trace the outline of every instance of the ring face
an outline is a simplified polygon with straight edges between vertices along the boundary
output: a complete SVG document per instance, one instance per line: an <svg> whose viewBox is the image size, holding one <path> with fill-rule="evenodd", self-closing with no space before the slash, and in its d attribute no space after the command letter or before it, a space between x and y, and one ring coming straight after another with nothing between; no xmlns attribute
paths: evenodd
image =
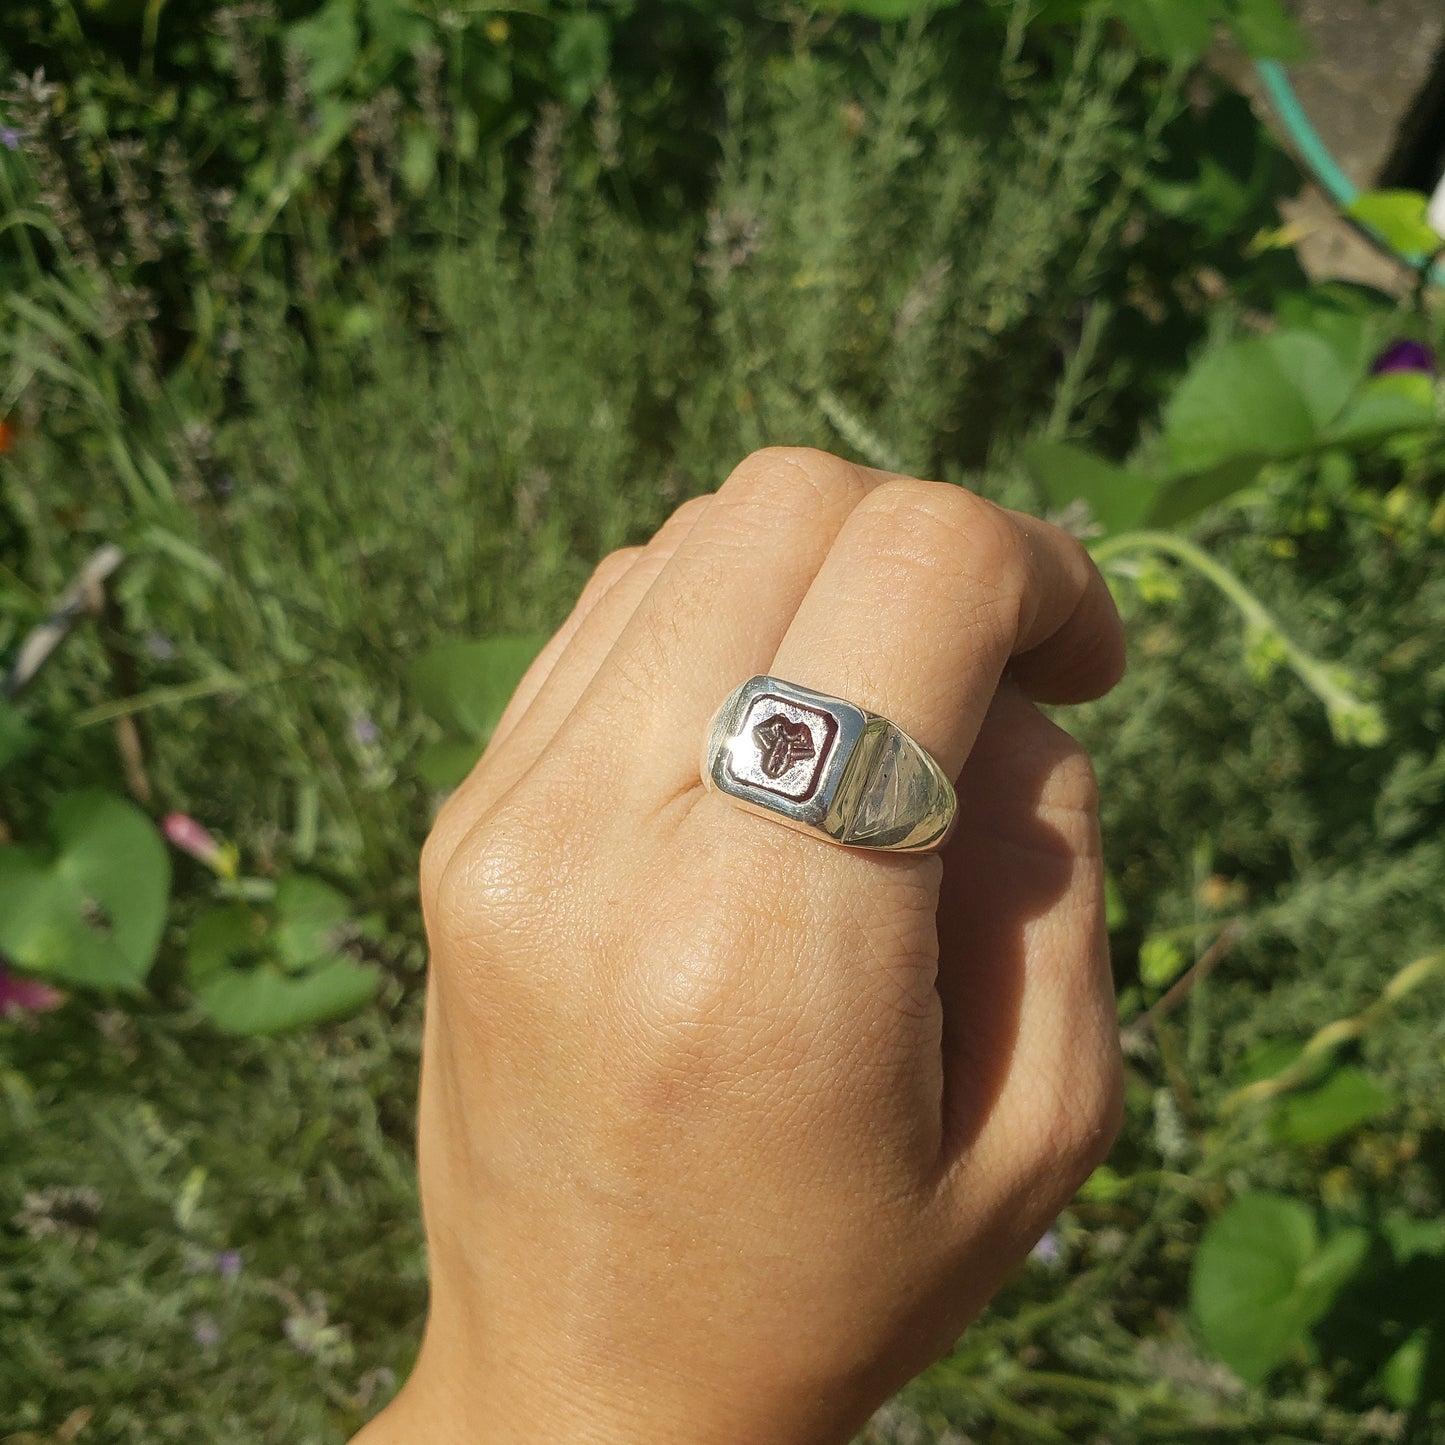
<svg viewBox="0 0 1445 1445"><path fill-rule="evenodd" d="M821 828L837 800L839 786L867 725L864 710L775 678L759 676L751 679L734 692L715 718L704 763L706 781L736 799L805 827Z"/></svg>
<svg viewBox="0 0 1445 1445"><path fill-rule="evenodd" d="M952 824L956 805L952 785L935 762L915 741L887 720L845 701L773 677L757 676L744 683L722 704L709 729L702 763L703 781L748 809L846 846L920 852L940 845Z"/></svg>
<svg viewBox="0 0 1445 1445"><path fill-rule="evenodd" d="M797 802L805 802L816 794L839 734L838 720L828 711L790 701L776 693L764 693L754 698L728 747L726 765L730 777L740 785L758 788Z"/></svg>

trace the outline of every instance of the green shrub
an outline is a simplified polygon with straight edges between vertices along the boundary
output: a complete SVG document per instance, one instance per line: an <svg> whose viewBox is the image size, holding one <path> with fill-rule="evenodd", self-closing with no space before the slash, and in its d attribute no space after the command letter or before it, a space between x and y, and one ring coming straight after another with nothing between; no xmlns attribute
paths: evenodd
<svg viewBox="0 0 1445 1445"><path fill-rule="evenodd" d="M101 1440L341 1440L406 1368L422 1308L422 1261L409 1163L422 946L414 885L416 854L435 800L429 758L485 733L491 701L464 715L428 686L416 658L452 639L535 636L555 625L599 553L642 537L684 496L714 487L738 457L767 441L817 445L974 485L1017 506L1092 499L1074 478L1159 482L1189 392L1235 394L1230 365L1301 348L1252 338L1250 311L1343 344L1359 322L1346 387L1292 444L1230 435L1249 482L1183 540L1214 560L1280 627L1246 626L1234 604L1158 551L1115 548L1135 667L1112 697L1074 716L1100 764L1111 875L1115 956L1130 1044L1130 1126L1052 1239L955 1355L879 1418L870 1438L955 1440L1441 1439L1440 1396L1425 1367L1432 1345L1404 1304L1387 1318L1387 1358L1356 1322L1410 1263L1414 1226L1441 1213L1440 1005L1435 974L1401 972L1445 941L1444 675L1429 642L1444 624L1438 427L1366 443L1331 431L1392 332L1435 325L1382 298L1311 289L1278 245L1249 258L1291 171L1238 102L1141 54L1093 9L1077 28L1028 27L1020 7L957 7L902 33L801 16L689 52L723 97L722 118L667 146L659 117L704 114L713 92L659 72L650 102L536 115L519 100L447 201L445 231L424 202L370 261L347 242L353 192L315 177L277 216L284 245L259 246L222 307L126 318L115 281L61 243L29 260L0 343L15 449L0 460L0 650L9 654L98 541L126 549L112 611L80 629L20 701L35 751L0 773L0 818L11 837L33 844L58 796L125 782L111 729L133 718L155 808L182 808L233 842L245 879L179 872L149 998L125 1013L101 994L45 1018L4 1020L0 1077L0 1431L52 1440L69 1420ZM319 881L329 959L342 896L368 925L350 941L381 982L374 1008L302 1039L225 1042L200 1018L185 957L221 925L199 923L220 901L281 932L264 897L298 874ZM1213 1306L1190 1308L1191 1258L1252 1197L1298 1244L1286 1325L1262 1355L1223 1340ZM1281 666L1278 636L1338 667L1384 729L1353 734ZM1338 1290L1297 1291L1323 1240L1368 1238L1366 1258ZM1111 518L1074 507L1061 519L1086 531Z"/></svg>

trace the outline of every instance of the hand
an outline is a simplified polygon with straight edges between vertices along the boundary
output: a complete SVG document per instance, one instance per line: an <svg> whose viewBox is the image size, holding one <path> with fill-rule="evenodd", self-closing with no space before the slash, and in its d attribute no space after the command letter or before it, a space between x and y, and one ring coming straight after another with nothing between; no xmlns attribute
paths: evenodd
<svg viewBox="0 0 1445 1445"><path fill-rule="evenodd" d="M1104 923L1094 780L1085 754L1032 704L1083 700L1108 690L1124 667L1120 626L1106 588L1081 546L1061 531L948 486L868 470L818 452L772 449L749 458L715 495L686 502L648 545L608 556L512 701L484 758L442 810L422 855L422 894L432 955L420 1112L420 1179L433 1281L428 1328L413 1379L362 1438L382 1442L629 1442L633 1445L799 1445L847 1441L885 1397L949 1348L1111 1144L1120 1111L1120 1065ZM743 811L699 783L699 755L709 718L738 682L766 672L880 712L908 731L959 780L960 822L941 856L847 851Z"/></svg>

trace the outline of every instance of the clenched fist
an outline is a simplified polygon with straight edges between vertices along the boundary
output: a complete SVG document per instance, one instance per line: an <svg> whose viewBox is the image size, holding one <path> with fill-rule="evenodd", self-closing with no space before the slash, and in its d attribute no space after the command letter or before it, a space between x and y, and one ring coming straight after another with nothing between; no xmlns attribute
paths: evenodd
<svg viewBox="0 0 1445 1445"><path fill-rule="evenodd" d="M432 955L419 1121L420 1176L433 1286L417 1369L395 1402L358 1437L365 1445L542 1442L648 1445L810 1445L846 1441L894 1389L947 1350L1111 1144L1120 1109L1120 1066L1105 934L1094 778L1084 753L1033 705L1084 700L1108 690L1123 669L1122 632L1106 588L1082 548L1063 532L948 485L872 471L815 451L769 450L747 459L716 494L683 504L649 544L610 555L517 691L482 761L442 810L422 855L422 894ZM702 788L698 761L709 719L729 692L753 674L770 674L882 713L916 738L958 782L959 822L940 855L853 851L789 829Z"/></svg>

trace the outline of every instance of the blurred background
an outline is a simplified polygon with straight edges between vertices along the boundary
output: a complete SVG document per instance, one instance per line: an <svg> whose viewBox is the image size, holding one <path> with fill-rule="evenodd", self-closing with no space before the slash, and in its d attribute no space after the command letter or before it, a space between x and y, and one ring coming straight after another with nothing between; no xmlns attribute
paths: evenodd
<svg viewBox="0 0 1445 1445"><path fill-rule="evenodd" d="M416 857L436 805L475 760L517 676L603 552L638 539L759 444L814 444L875 465L958 482L1058 521L1087 540L1128 618L1133 669L1112 698L1067 716L1100 768L1129 1110L1124 1139L954 1355L880 1412L868 1443L1445 1441L1445 412L1437 370L1445 152L1445 17L1436 0L852 0L713 4L698 0L4 0L0 42L0 1442L341 1442L392 1395L416 1348L426 1289L411 1156L424 961Z"/></svg>

